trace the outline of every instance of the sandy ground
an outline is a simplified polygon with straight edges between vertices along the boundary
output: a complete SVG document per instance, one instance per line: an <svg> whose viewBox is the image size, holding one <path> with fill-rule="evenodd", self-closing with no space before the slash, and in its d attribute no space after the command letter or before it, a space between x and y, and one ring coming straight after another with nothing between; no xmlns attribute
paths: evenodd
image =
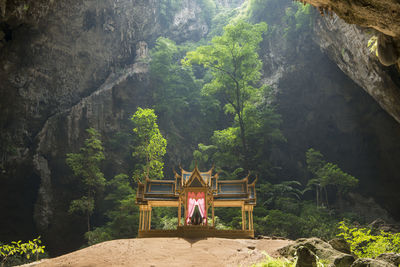
<svg viewBox="0 0 400 267"><path fill-rule="evenodd" d="M108 241L55 258L29 264L23 266L48 267L75 266L79 267L100 266L141 266L145 267L172 266L191 266L202 267L225 266L249 266L254 263L262 261L265 257L262 253L264 251L270 255L275 257L279 255L276 250L293 242L288 240L258 239L236 239L210 238L197 240L178 238L144 238L142 239L128 239Z"/></svg>

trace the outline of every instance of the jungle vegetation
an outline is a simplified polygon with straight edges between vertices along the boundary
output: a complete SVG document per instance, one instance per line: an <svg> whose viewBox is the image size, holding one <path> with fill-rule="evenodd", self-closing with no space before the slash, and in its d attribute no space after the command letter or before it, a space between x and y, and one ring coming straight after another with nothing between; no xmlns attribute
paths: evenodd
<svg viewBox="0 0 400 267"><path fill-rule="evenodd" d="M283 35L288 41L300 32L307 34L312 23L312 13L310 7L293 3L277 16L266 11L278 3L272 0L252 0L240 9L228 11L220 10L220 15L209 20L211 27L208 39L178 44L165 37L159 37L150 51L150 85L148 91L150 102L138 107L136 113L132 115L129 133L121 133L108 143L117 142L123 138L131 155L128 160L134 163L130 173L116 175L105 183L101 183L103 192L93 205L97 218L102 218L85 236L90 244L116 238L132 237L136 235L138 215L137 208L134 204L136 182L148 177L155 178L169 177L170 173L166 168L178 162L190 169L196 162L201 169L208 169L214 164L221 178L242 178L248 171L259 177L257 190L258 204L254 210L255 234L270 235L292 238L315 236L328 239L337 235L339 222L345 218L356 219L356 215L342 212L342 205L347 193L357 186L358 179L344 171L336 164L325 159L322 153L312 148L304 153L305 172L308 178L307 183L295 178L275 177L277 168L271 160L271 151L286 140L280 129L282 118L277 112L273 89L260 81L262 74L262 62L258 53L262 42L272 35L283 33L276 23L284 24ZM152 228L172 229L177 225L176 209L156 208L153 212ZM241 228L240 210L233 208L215 210L218 218L217 226L222 229ZM162 2L167 5L176 3Z"/></svg>

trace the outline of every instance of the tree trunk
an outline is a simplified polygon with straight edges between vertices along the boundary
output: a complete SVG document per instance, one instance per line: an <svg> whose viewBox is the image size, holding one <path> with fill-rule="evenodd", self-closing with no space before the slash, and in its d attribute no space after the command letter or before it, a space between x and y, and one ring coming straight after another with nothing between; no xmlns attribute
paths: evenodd
<svg viewBox="0 0 400 267"><path fill-rule="evenodd" d="M343 196L340 190L338 188L337 190L337 199L340 212L341 211L343 210Z"/></svg>
<svg viewBox="0 0 400 267"><path fill-rule="evenodd" d="M240 131L240 135L242 143L243 148L244 164L246 166L244 166L246 170L249 170L248 157L249 159L247 144L247 142L245 134L245 129L244 122L242 117L239 112L238 114Z"/></svg>
<svg viewBox="0 0 400 267"><path fill-rule="evenodd" d="M326 187L324 187L325 194L326 206L328 209L329 205L327 191Z"/></svg>
<svg viewBox="0 0 400 267"><path fill-rule="evenodd" d="M90 230L90 207L91 191L89 186L88 192L87 207L87 223L88 233Z"/></svg>

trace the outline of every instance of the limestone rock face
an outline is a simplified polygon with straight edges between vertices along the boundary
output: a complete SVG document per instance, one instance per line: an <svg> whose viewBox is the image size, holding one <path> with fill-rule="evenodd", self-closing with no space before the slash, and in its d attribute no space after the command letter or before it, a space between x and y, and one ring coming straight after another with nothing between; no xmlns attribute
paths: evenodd
<svg viewBox="0 0 400 267"><path fill-rule="evenodd" d="M37 13L39 1L35 2L26 15L16 16L12 9L12 1L8 1L7 12L11 15L1 17L2 37L7 33L0 49L0 111L2 115L0 120L1 160L0 194L6 203L17 203L23 200L34 203L31 205L17 204L27 209L13 212L9 207L1 206L1 213L7 213L13 225L2 227L0 235L5 238L22 239L29 238L23 231L12 230L28 228L32 232L40 231L50 246L55 244L62 249L71 250L63 244L75 244L80 242L81 237L66 234L71 226L76 224L74 217L67 214L68 202L75 197L73 192L79 192L80 185L67 180L68 172L65 168L65 153L76 151L85 137L84 130L89 126L97 128L105 135L121 128L121 120L126 120L130 109L115 108L123 101L129 101L131 108L135 108L134 103L141 99L134 96L135 84L145 83L148 69L146 59L148 52L147 43L155 39L162 32L159 22L157 1L110 1L50 1L47 12ZM33 214L35 229L25 226L29 220L19 220L18 216L29 217ZM15 194L6 191L14 187L19 189ZM32 182L37 185L28 187ZM12 178L15 185L10 185ZM28 184L21 188L20 184Z"/></svg>
<svg viewBox="0 0 400 267"><path fill-rule="evenodd" d="M315 29L316 36L315 40L319 45L330 57L338 66L341 70L366 91L392 116L400 123L400 93L398 81L390 73L390 69L383 67L374 53L370 51L367 46L369 38L373 36L356 25L349 25L335 15L330 18L320 18L316 24Z"/></svg>
<svg viewBox="0 0 400 267"><path fill-rule="evenodd" d="M172 25L170 27L170 34L171 38L179 42L182 42L186 40L192 40L197 41L206 36L209 30L209 23L206 19L206 14L203 14L203 10L198 1L186 0L181 3L181 8L174 16Z"/></svg>
<svg viewBox="0 0 400 267"><path fill-rule="evenodd" d="M400 36L400 3L396 0L364 0L358 1L336 0L301 0L301 2L312 4L321 10L321 12L334 12L341 18L350 24L356 24L365 27L370 27L390 36Z"/></svg>

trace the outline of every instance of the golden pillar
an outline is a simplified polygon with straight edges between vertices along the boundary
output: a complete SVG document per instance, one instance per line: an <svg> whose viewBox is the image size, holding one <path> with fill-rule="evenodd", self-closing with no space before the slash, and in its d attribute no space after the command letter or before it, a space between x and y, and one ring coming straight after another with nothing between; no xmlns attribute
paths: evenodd
<svg viewBox="0 0 400 267"><path fill-rule="evenodd" d="M246 230L246 220L245 207L246 206L242 205L242 230Z"/></svg>
<svg viewBox="0 0 400 267"><path fill-rule="evenodd" d="M178 207L178 228L181 224L181 207L182 209L181 204L181 199L179 196L179 198L178 202L179 200Z"/></svg>

